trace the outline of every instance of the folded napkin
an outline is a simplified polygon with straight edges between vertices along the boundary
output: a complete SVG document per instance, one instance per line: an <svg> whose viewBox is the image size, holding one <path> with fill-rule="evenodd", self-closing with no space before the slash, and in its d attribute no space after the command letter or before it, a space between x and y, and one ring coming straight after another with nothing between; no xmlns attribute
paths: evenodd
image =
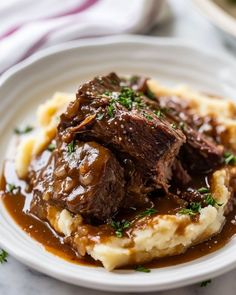
<svg viewBox="0 0 236 295"><path fill-rule="evenodd" d="M36 51L43 48L60 43L81 38L116 34L127 33L145 33L157 22L157 18L163 0L78 0L42 0L38 1L30 0L10 0L1 2L0 7L0 74L14 64L24 59Z"/></svg>

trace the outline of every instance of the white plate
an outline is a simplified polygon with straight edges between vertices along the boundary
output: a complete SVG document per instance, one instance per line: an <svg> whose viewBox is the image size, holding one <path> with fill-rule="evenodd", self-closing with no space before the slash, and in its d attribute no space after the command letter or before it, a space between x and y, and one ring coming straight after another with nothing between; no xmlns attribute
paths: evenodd
<svg viewBox="0 0 236 295"><path fill-rule="evenodd" d="M81 41L59 46L39 53L9 71L1 77L0 84L0 157L2 162L14 127L23 122L30 122L37 106L40 102L48 98L56 91L76 91L81 82L95 75L115 71L120 74L139 74L153 77L169 84L185 83L207 92L234 97L236 93L236 64L226 57L214 56L200 49L176 40L145 37L124 36ZM156 269L147 274L128 270L109 272L102 268L96 268L71 264L45 251L42 246L25 234L14 222L0 203L0 245L12 255L27 265L35 269L58 279L78 285L96 289L116 291L129 291L140 292L169 289L208 279L228 271L236 266L236 239L234 239L223 248L216 252L191 262L175 266Z"/></svg>
<svg viewBox="0 0 236 295"><path fill-rule="evenodd" d="M230 0L192 0L201 12L202 14L206 16L209 20L222 34L226 39L228 41L233 45L236 46L236 5L232 3L230 3Z"/></svg>

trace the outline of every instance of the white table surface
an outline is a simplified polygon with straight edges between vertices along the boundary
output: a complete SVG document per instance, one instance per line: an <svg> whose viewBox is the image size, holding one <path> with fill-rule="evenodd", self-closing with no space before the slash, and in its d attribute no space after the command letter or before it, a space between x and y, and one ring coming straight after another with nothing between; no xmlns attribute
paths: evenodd
<svg viewBox="0 0 236 295"><path fill-rule="evenodd" d="M195 11L194 7L190 4L191 0L169 0L170 7L172 12L172 16L166 22L154 28L149 34L157 36L167 37L174 37L192 40L193 43L197 43L214 51L226 51L230 54L234 55L236 51L229 48L220 37L218 33L198 11ZM81 294L96 295L105 294L109 295L118 293L96 291L70 285L56 280L32 270L17 261L13 258L9 256L8 262L0 266L0 295L55 295L65 295ZM217 295L231 295L236 294L236 270L214 279L207 287L202 287L198 284L165 292L155 292L161 295L196 295L194 294L208 295L212 294Z"/></svg>

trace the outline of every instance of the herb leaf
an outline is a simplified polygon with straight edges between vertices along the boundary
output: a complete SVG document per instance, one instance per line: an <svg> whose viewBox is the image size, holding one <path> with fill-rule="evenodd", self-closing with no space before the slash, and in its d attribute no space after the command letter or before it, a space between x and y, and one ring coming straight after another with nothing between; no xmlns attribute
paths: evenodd
<svg viewBox="0 0 236 295"><path fill-rule="evenodd" d="M55 150L56 146L54 143L50 143L47 148L47 150L51 152Z"/></svg>
<svg viewBox="0 0 236 295"><path fill-rule="evenodd" d="M0 262L1 264L5 262L7 262L8 253L4 250L2 249L0 253Z"/></svg>
<svg viewBox="0 0 236 295"><path fill-rule="evenodd" d="M150 209L147 209L139 214L138 213L138 217L143 218L141 217L149 216L156 213L157 211L157 210L153 208L148 208Z"/></svg>
<svg viewBox="0 0 236 295"><path fill-rule="evenodd" d="M141 272L150 273L151 271L151 270L141 265L139 265L134 269L137 271Z"/></svg>
<svg viewBox="0 0 236 295"><path fill-rule="evenodd" d="M213 281L210 279L202 282L201 281L200 287L205 287Z"/></svg>
<svg viewBox="0 0 236 295"><path fill-rule="evenodd" d="M229 152L225 152L224 154L225 164L230 165L235 165L236 163L236 156Z"/></svg>
<svg viewBox="0 0 236 295"><path fill-rule="evenodd" d="M114 104L114 100L112 100L108 106L107 109L108 114L111 118L114 117L114 112L115 108Z"/></svg>
<svg viewBox="0 0 236 295"><path fill-rule="evenodd" d="M203 193L204 194L205 193L209 193L209 188L205 187L202 187L198 189L198 192L202 194Z"/></svg>
<svg viewBox="0 0 236 295"><path fill-rule="evenodd" d="M146 113L144 113L145 118L150 121L154 120L152 119L154 118L150 115Z"/></svg>
<svg viewBox="0 0 236 295"><path fill-rule="evenodd" d="M204 200L207 205L210 205L215 207L218 206L222 206L223 204L224 203L219 203L213 198L211 193L207 193L206 195L205 193L205 198Z"/></svg>
<svg viewBox="0 0 236 295"><path fill-rule="evenodd" d="M8 183L7 182L6 188L7 192L14 194L18 193L20 189L20 187L15 185L16 184Z"/></svg>
<svg viewBox="0 0 236 295"><path fill-rule="evenodd" d="M178 211L179 214L186 215L194 216L200 212L201 208L201 203L195 202L191 202L188 208L184 208Z"/></svg>
<svg viewBox="0 0 236 295"><path fill-rule="evenodd" d="M128 228L130 227L131 223L128 221L124 220L120 221L116 221L112 220L111 222L111 226L114 228L116 236L120 238L123 236L123 231Z"/></svg>
<svg viewBox="0 0 236 295"><path fill-rule="evenodd" d="M16 128L14 129L14 133L20 135L25 134L31 132L34 128L31 126L26 126L26 127L22 129Z"/></svg>
<svg viewBox="0 0 236 295"><path fill-rule="evenodd" d="M146 92L146 95L149 99L154 100L155 100L156 97L154 93L148 88Z"/></svg>
<svg viewBox="0 0 236 295"><path fill-rule="evenodd" d="M67 151L70 156L74 151L75 153L75 140L72 140L67 146Z"/></svg>
<svg viewBox="0 0 236 295"><path fill-rule="evenodd" d="M98 113L96 117L98 119L96 120L100 120L99 121L103 119L104 115L104 113Z"/></svg>

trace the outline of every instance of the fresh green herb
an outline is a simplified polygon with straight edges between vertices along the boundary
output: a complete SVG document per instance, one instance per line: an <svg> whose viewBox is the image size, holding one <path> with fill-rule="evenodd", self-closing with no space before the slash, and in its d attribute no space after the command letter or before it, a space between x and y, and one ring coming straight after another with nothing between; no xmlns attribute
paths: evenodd
<svg viewBox="0 0 236 295"><path fill-rule="evenodd" d="M31 126L26 126L26 127L22 129L16 128L14 129L14 133L20 135L25 134L31 132L34 128Z"/></svg>
<svg viewBox="0 0 236 295"><path fill-rule="evenodd" d="M164 113L163 109L158 109L160 110L155 110L154 113L158 118L164 117L165 116Z"/></svg>
<svg viewBox="0 0 236 295"><path fill-rule="evenodd" d="M98 113L96 117L98 119L96 120L100 120L99 121L103 119L104 115L104 113Z"/></svg>
<svg viewBox="0 0 236 295"><path fill-rule="evenodd" d="M224 154L225 164L230 165L235 165L236 163L236 156L229 152L225 152Z"/></svg>
<svg viewBox="0 0 236 295"><path fill-rule="evenodd" d="M149 99L154 100L155 100L156 97L154 93L148 88L146 94Z"/></svg>
<svg viewBox="0 0 236 295"><path fill-rule="evenodd" d="M130 79L130 83L132 84L136 84L138 82L139 78L138 76L131 76Z"/></svg>
<svg viewBox="0 0 236 295"><path fill-rule="evenodd" d="M137 101L135 100L140 96L132 89L127 87L123 87L118 97L118 102L129 110L133 109L132 108L133 102Z"/></svg>
<svg viewBox="0 0 236 295"><path fill-rule="evenodd" d="M176 123L172 123L171 126L173 129L177 129L177 127Z"/></svg>
<svg viewBox="0 0 236 295"><path fill-rule="evenodd" d="M150 115L146 113L144 113L144 117L145 116L147 120L152 121L153 119L154 118Z"/></svg>
<svg viewBox="0 0 236 295"><path fill-rule="evenodd" d="M114 101L112 100L108 106L107 109L108 114L111 118L114 117L115 106L114 105Z"/></svg>
<svg viewBox="0 0 236 295"><path fill-rule="evenodd" d="M224 204L220 203L219 203L215 200L210 192L209 188L205 187L201 187L203 188L199 188L198 191L199 193L203 194L204 198L204 202L208 205L214 206L214 207L218 206L222 206Z"/></svg>
<svg viewBox="0 0 236 295"><path fill-rule="evenodd" d="M209 188L206 187L202 187L198 189L198 192L202 194L207 193L209 193Z"/></svg>
<svg viewBox="0 0 236 295"><path fill-rule="evenodd" d="M5 262L7 262L8 253L4 250L1 250L0 255L0 262L1 264Z"/></svg>
<svg viewBox="0 0 236 295"><path fill-rule="evenodd" d="M47 148L47 150L51 152L55 150L56 146L56 144L52 143L50 143Z"/></svg>
<svg viewBox="0 0 236 295"><path fill-rule="evenodd" d="M184 208L179 211L178 213L183 215L187 215L194 216L200 212L201 208L201 204L197 202L191 202L189 206L187 207L189 208Z"/></svg>
<svg viewBox="0 0 236 295"><path fill-rule="evenodd" d="M8 192L14 194L18 192L19 192L20 188L21 187L14 185L16 184L7 183L6 187L7 191Z"/></svg>
<svg viewBox="0 0 236 295"><path fill-rule="evenodd" d="M114 228L116 236L120 238L124 235L123 234L124 230L130 227L131 223L128 221L124 220L120 221L116 221L112 220L111 222L111 226Z"/></svg>
<svg viewBox="0 0 236 295"><path fill-rule="evenodd" d="M184 130L186 126L187 125L183 122L180 122L179 124L179 128L182 130Z"/></svg>
<svg viewBox="0 0 236 295"><path fill-rule="evenodd" d="M141 272L150 273L151 271L151 270L141 265L139 265L134 269L137 271Z"/></svg>
<svg viewBox="0 0 236 295"><path fill-rule="evenodd" d="M143 218L141 217L149 216L156 213L157 211L157 210L153 208L148 208L150 209L147 209L139 214L138 213L138 217Z"/></svg>
<svg viewBox="0 0 236 295"><path fill-rule="evenodd" d="M201 281L200 287L205 287L213 281L210 279L202 282Z"/></svg>
<svg viewBox="0 0 236 295"><path fill-rule="evenodd" d="M222 206L223 204L224 203L219 203L213 198L211 193L208 193L204 195L205 199L204 200L207 205L210 205L215 207L218 206Z"/></svg>
<svg viewBox="0 0 236 295"><path fill-rule="evenodd" d="M67 151L70 156L74 151L75 153L75 140L72 140L67 146Z"/></svg>
<svg viewBox="0 0 236 295"><path fill-rule="evenodd" d="M109 91L105 91L104 94L106 96L111 96L113 94Z"/></svg>

